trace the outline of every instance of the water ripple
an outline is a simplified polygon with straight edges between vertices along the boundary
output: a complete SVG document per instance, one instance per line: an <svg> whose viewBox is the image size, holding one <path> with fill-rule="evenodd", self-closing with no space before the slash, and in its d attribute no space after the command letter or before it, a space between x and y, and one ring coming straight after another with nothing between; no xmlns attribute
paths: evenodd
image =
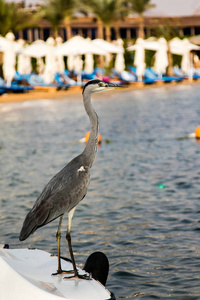
<svg viewBox="0 0 200 300"><path fill-rule="evenodd" d="M73 219L72 230L72 241L77 263L82 266L87 257L94 251L102 251L108 256L110 263L110 271L107 287L120 299L200 299L200 278L199 274L200 262L200 242L199 238L200 224L200 191L199 186L200 172L199 165L200 143L192 139L177 141L177 137L193 132L199 123L200 108L199 103L200 86L196 85L191 88L183 85L179 86L154 88L142 91L125 92L114 97L108 97L106 101L100 100L93 101L100 118L100 130L104 139L112 140L110 144L102 143L98 150L97 157L91 172L91 185L87 196L77 208ZM0 160L1 164L0 181L0 219L1 233L0 244L8 243L13 247L34 247L56 253L56 241L55 236L58 224L58 219L39 230L23 243L19 242L18 237L24 218L47 181L73 157L83 150L84 145L69 143L83 137L88 130L89 124L81 102L66 101L41 101L0 107ZM63 255L69 256L64 237L61 241ZM62 235L65 236L67 225L67 216L63 220Z"/></svg>

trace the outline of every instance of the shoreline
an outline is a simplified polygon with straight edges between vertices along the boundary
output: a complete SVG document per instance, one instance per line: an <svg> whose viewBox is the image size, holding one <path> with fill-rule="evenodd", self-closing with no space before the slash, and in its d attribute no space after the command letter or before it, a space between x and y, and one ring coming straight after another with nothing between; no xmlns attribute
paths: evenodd
<svg viewBox="0 0 200 300"><path fill-rule="evenodd" d="M76 97L77 95L81 95L82 90L81 87L73 87L66 90L46 90L35 90L24 93L10 93L4 94L0 96L0 103L3 104L16 103L30 101L43 100L41 99L56 100L63 99L69 96L72 97Z"/></svg>
<svg viewBox="0 0 200 300"><path fill-rule="evenodd" d="M4 94L0 96L0 104L18 103L22 102L31 101L41 100L45 99L52 100L60 100L67 99L69 96L69 99L74 101L77 100L82 100L82 87L76 86L78 87L70 87L69 89L65 90L60 90L58 91L49 89L49 90L37 90L30 91L26 93L12 93ZM163 87L170 87L174 86L189 85L194 86L192 85L200 84L200 81L196 80L191 82L192 81L188 81L184 80L186 81L180 82L163 83L151 84L147 85L147 84L138 83L134 83L126 86L119 89L113 90L112 93L130 92L134 92L134 91L158 88ZM98 98L102 98L102 95L98 95Z"/></svg>

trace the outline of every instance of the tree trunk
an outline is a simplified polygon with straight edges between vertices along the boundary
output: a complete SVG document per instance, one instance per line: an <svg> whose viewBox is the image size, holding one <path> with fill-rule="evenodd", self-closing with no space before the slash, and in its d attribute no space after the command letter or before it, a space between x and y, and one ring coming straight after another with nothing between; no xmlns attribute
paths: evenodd
<svg viewBox="0 0 200 300"><path fill-rule="evenodd" d="M141 15L137 18L139 19L138 22L139 20L139 25L138 38L140 38L144 39L144 20L143 15Z"/></svg>
<svg viewBox="0 0 200 300"><path fill-rule="evenodd" d="M120 32L119 23L117 20L115 23L115 38L116 40L121 38Z"/></svg>
<svg viewBox="0 0 200 300"><path fill-rule="evenodd" d="M173 76L174 75L173 72L173 66L172 57L170 49L169 40L167 43L167 49L168 47L167 51L168 61L169 62L166 74L169 76Z"/></svg>
<svg viewBox="0 0 200 300"><path fill-rule="evenodd" d="M54 27L54 38L56 39L58 36L58 29L55 29Z"/></svg>
<svg viewBox="0 0 200 300"><path fill-rule="evenodd" d="M111 40L111 33L110 26L106 26L106 41L110 42Z"/></svg>
<svg viewBox="0 0 200 300"><path fill-rule="evenodd" d="M98 25L97 34L97 38L102 39L104 39L103 29L104 25L103 27L103 22L99 19L98 18L97 27Z"/></svg>
<svg viewBox="0 0 200 300"><path fill-rule="evenodd" d="M97 38L102 39L104 39L104 27L103 22L99 19L98 18L97 24L98 28L97 29ZM104 57L105 56L101 55L99 57L99 67L102 68L104 67Z"/></svg>
<svg viewBox="0 0 200 300"><path fill-rule="evenodd" d="M23 31L21 29L19 32L19 38L22 39L23 39Z"/></svg>
<svg viewBox="0 0 200 300"><path fill-rule="evenodd" d="M28 42L32 43L33 41L33 34L32 29L29 28L28 31Z"/></svg>
<svg viewBox="0 0 200 300"><path fill-rule="evenodd" d="M70 18L66 17L64 21L65 26L66 30L67 39L68 41L71 37L71 25Z"/></svg>

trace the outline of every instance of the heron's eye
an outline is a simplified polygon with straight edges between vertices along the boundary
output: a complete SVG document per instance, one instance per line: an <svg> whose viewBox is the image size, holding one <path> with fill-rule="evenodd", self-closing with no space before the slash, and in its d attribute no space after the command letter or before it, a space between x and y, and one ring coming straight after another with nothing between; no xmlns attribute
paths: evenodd
<svg viewBox="0 0 200 300"><path fill-rule="evenodd" d="M106 85L102 82L100 82L98 83L99 87L104 87Z"/></svg>

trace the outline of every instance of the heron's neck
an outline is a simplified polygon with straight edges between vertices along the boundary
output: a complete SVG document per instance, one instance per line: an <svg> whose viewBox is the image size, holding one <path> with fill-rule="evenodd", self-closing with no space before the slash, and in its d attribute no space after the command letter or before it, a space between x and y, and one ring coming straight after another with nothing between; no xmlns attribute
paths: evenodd
<svg viewBox="0 0 200 300"><path fill-rule="evenodd" d="M95 158L96 153L98 144L98 134L99 128L98 117L92 106L91 101L91 93L85 93L87 94L83 94L83 100L85 109L87 114L88 114L90 121L90 134L89 139L83 152L85 158L85 162L87 165L87 166L91 167Z"/></svg>

